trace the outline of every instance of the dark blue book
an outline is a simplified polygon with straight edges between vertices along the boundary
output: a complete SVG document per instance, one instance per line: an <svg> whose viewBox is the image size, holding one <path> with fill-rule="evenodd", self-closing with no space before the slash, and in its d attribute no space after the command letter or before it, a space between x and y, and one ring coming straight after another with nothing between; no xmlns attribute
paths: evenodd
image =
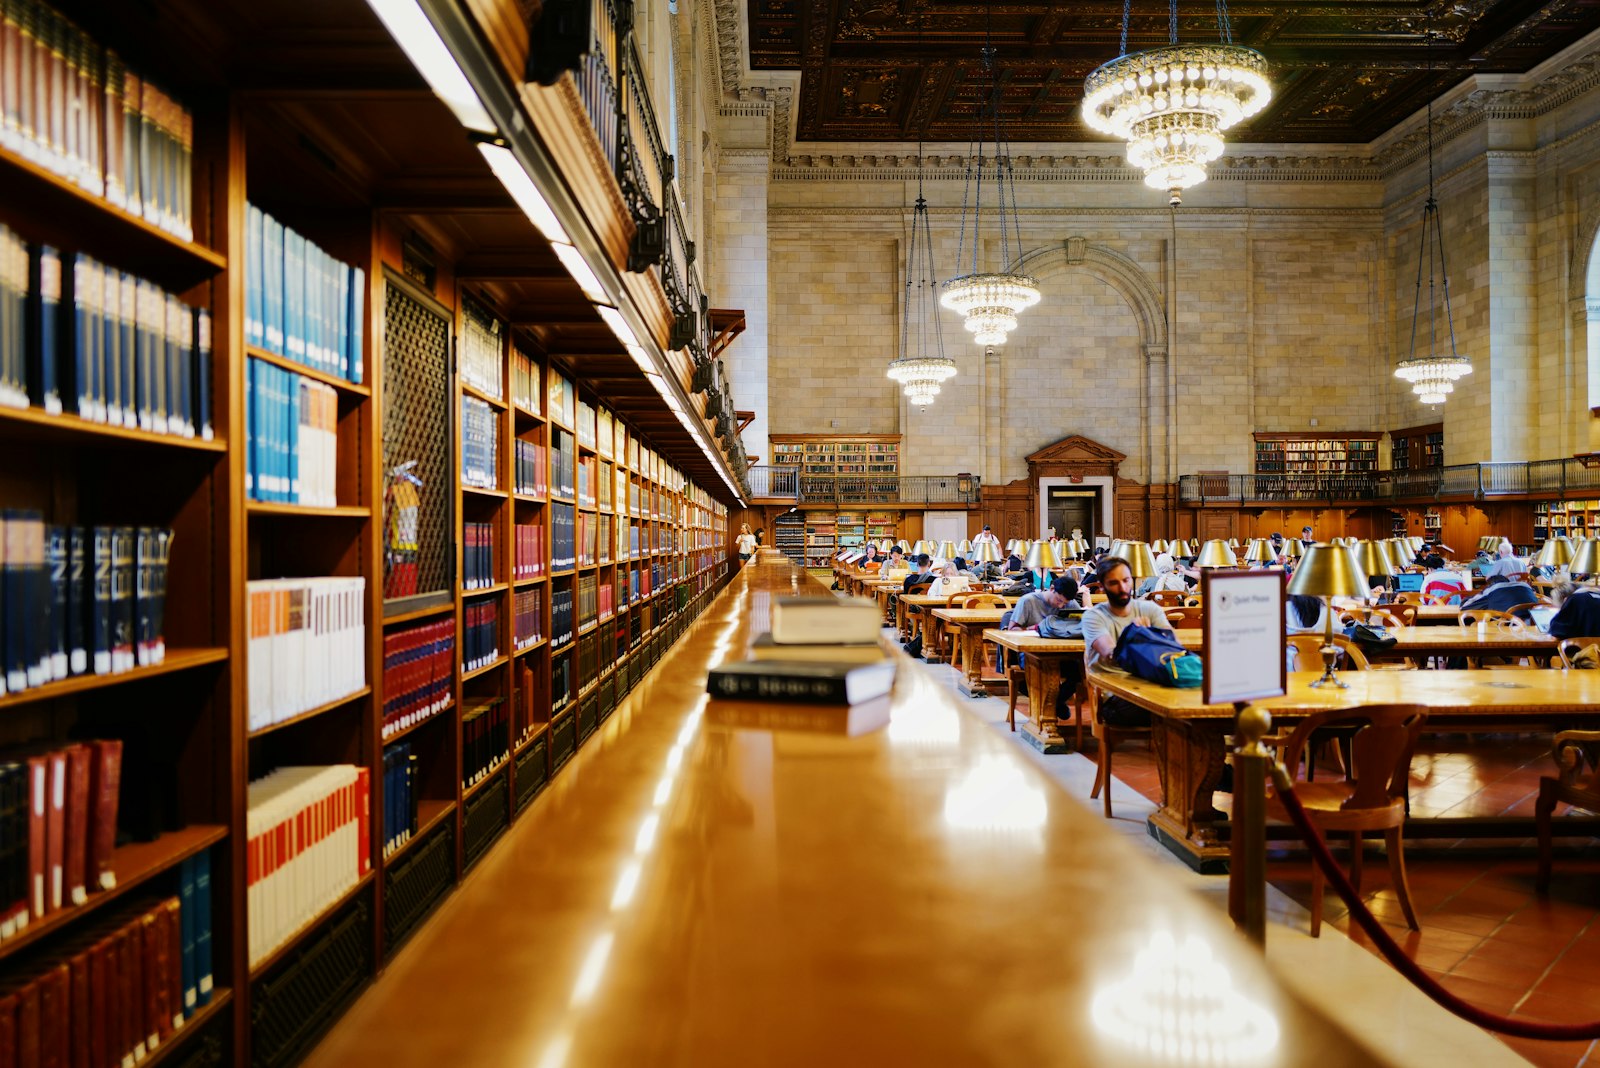
<svg viewBox="0 0 1600 1068"><path fill-rule="evenodd" d="M113 550L114 528L107 526L92 527L92 626L90 630L90 659L94 674L101 675L110 674L114 672L112 610L112 595L114 564Z"/></svg>
<svg viewBox="0 0 1600 1068"><path fill-rule="evenodd" d="M66 632L69 675L84 675L89 668L87 635L92 624L93 592L88 565L89 551L89 531L84 527L72 526L68 530L67 624Z"/></svg>
<svg viewBox="0 0 1600 1068"><path fill-rule="evenodd" d="M192 354L194 391L192 405L198 436L205 440L214 440L212 382L212 314L205 308L194 309L194 346Z"/></svg>
<svg viewBox="0 0 1600 1068"><path fill-rule="evenodd" d="M118 277L118 312L117 325L119 337L116 347L119 355L119 367L117 377L117 393L122 410L122 425L129 428L138 426L138 397L136 385L138 350L138 283L136 278L127 272L121 272Z"/></svg>
<svg viewBox="0 0 1600 1068"><path fill-rule="evenodd" d="M63 409L58 383L59 335L58 325L62 292L62 264L58 251L50 246L37 246L31 251L28 282L29 302L27 321L27 364L28 396L31 403L53 414L60 413Z"/></svg>
<svg viewBox="0 0 1600 1068"><path fill-rule="evenodd" d="M195 909L195 974L198 1006L204 1006L211 1001L214 985L212 963L213 952L211 867L208 850L202 850L193 857L195 873L194 891Z"/></svg>
<svg viewBox="0 0 1600 1068"><path fill-rule="evenodd" d="M69 604L69 549L67 528L59 525L49 525L46 529L46 546L49 595L43 606L47 622L46 629L48 650L49 680L62 680L69 676L68 630Z"/></svg>
<svg viewBox="0 0 1600 1068"><path fill-rule="evenodd" d="M183 994L183 1011L186 1016L192 1015L198 1006L198 994L195 964L195 922L196 918L195 883L195 858L191 857L181 862L179 879L181 958L181 979Z"/></svg>

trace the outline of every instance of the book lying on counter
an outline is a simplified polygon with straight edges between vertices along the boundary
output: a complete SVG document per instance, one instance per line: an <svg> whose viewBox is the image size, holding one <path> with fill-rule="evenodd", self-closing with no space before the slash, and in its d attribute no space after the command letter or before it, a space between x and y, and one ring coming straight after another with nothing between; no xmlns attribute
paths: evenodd
<svg viewBox="0 0 1600 1068"><path fill-rule="evenodd" d="M750 659L757 661L789 661L851 663L872 663L886 659L887 653L878 641L842 643L837 642L794 644L778 644L769 632L755 638L750 647Z"/></svg>
<svg viewBox="0 0 1600 1068"><path fill-rule="evenodd" d="M862 598L808 597L779 597L773 603L771 635L774 643L785 644L863 643L877 641L882 629L882 616L875 602Z"/></svg>
<svg viewBox="0 0 1600 1068"><path fill-rule="evenodd" d="M893 685L895 666L894 661L886 659L878 663L862 664L832 662L774 661L749 661L726 664L712 669L708 675L708 692L713 697L819 704L854 705L889 693Z"/></svg>

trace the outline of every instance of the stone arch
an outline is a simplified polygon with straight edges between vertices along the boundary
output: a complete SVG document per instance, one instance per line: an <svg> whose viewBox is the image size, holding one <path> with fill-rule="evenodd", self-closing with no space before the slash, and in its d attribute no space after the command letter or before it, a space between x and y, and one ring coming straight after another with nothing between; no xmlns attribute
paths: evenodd
<svg viewBox="0 0 1600 1068"><path fill-rule="evenodd" d="M1070 237L1026 253L1007 269L1027 273L1042 279L1076 270L1086 271L1112 288L1126 301L1138 324L1141 346L1148 359L1165 354L1167 347L1167 321L1164 298L1147 273L1131 258L1108 246L1090 243L1085 237Z"/></svg>

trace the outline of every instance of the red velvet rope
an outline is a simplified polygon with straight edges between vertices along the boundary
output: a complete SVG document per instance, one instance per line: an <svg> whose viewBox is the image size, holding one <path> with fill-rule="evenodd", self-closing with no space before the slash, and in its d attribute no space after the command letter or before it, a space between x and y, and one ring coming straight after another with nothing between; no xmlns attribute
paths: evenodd
<svg viewBox="0 0 1600 1068"><path fill-rule="evenodd" d="M1519 1037L1556 1041L1600 1039L1600 1020L1576 1024L1555 1024L1516 1019L1487 1011L1468 1002L1443 987L1408 956L1378 919L1367 908L1341 865L1337 863L1320 833L1311 821L1293 790L1279 788L1277 796L1329 882L1346 904L1351 914L1392 966L1437 1003L1460 1017L1488 1030Z"/></svg>

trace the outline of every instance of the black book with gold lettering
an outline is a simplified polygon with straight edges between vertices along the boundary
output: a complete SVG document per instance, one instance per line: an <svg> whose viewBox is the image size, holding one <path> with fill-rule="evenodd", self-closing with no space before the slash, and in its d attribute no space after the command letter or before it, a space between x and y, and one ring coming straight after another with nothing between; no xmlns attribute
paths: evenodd
<svg viewBox="0 0 1600 1068"><path fill-rule="evenodd" d="M891 659L871 664L768 660L731 663L712 669L708 675L708 692L714 697L820 704L854 704L889 693L893 683L895 666Z"/></svg>

